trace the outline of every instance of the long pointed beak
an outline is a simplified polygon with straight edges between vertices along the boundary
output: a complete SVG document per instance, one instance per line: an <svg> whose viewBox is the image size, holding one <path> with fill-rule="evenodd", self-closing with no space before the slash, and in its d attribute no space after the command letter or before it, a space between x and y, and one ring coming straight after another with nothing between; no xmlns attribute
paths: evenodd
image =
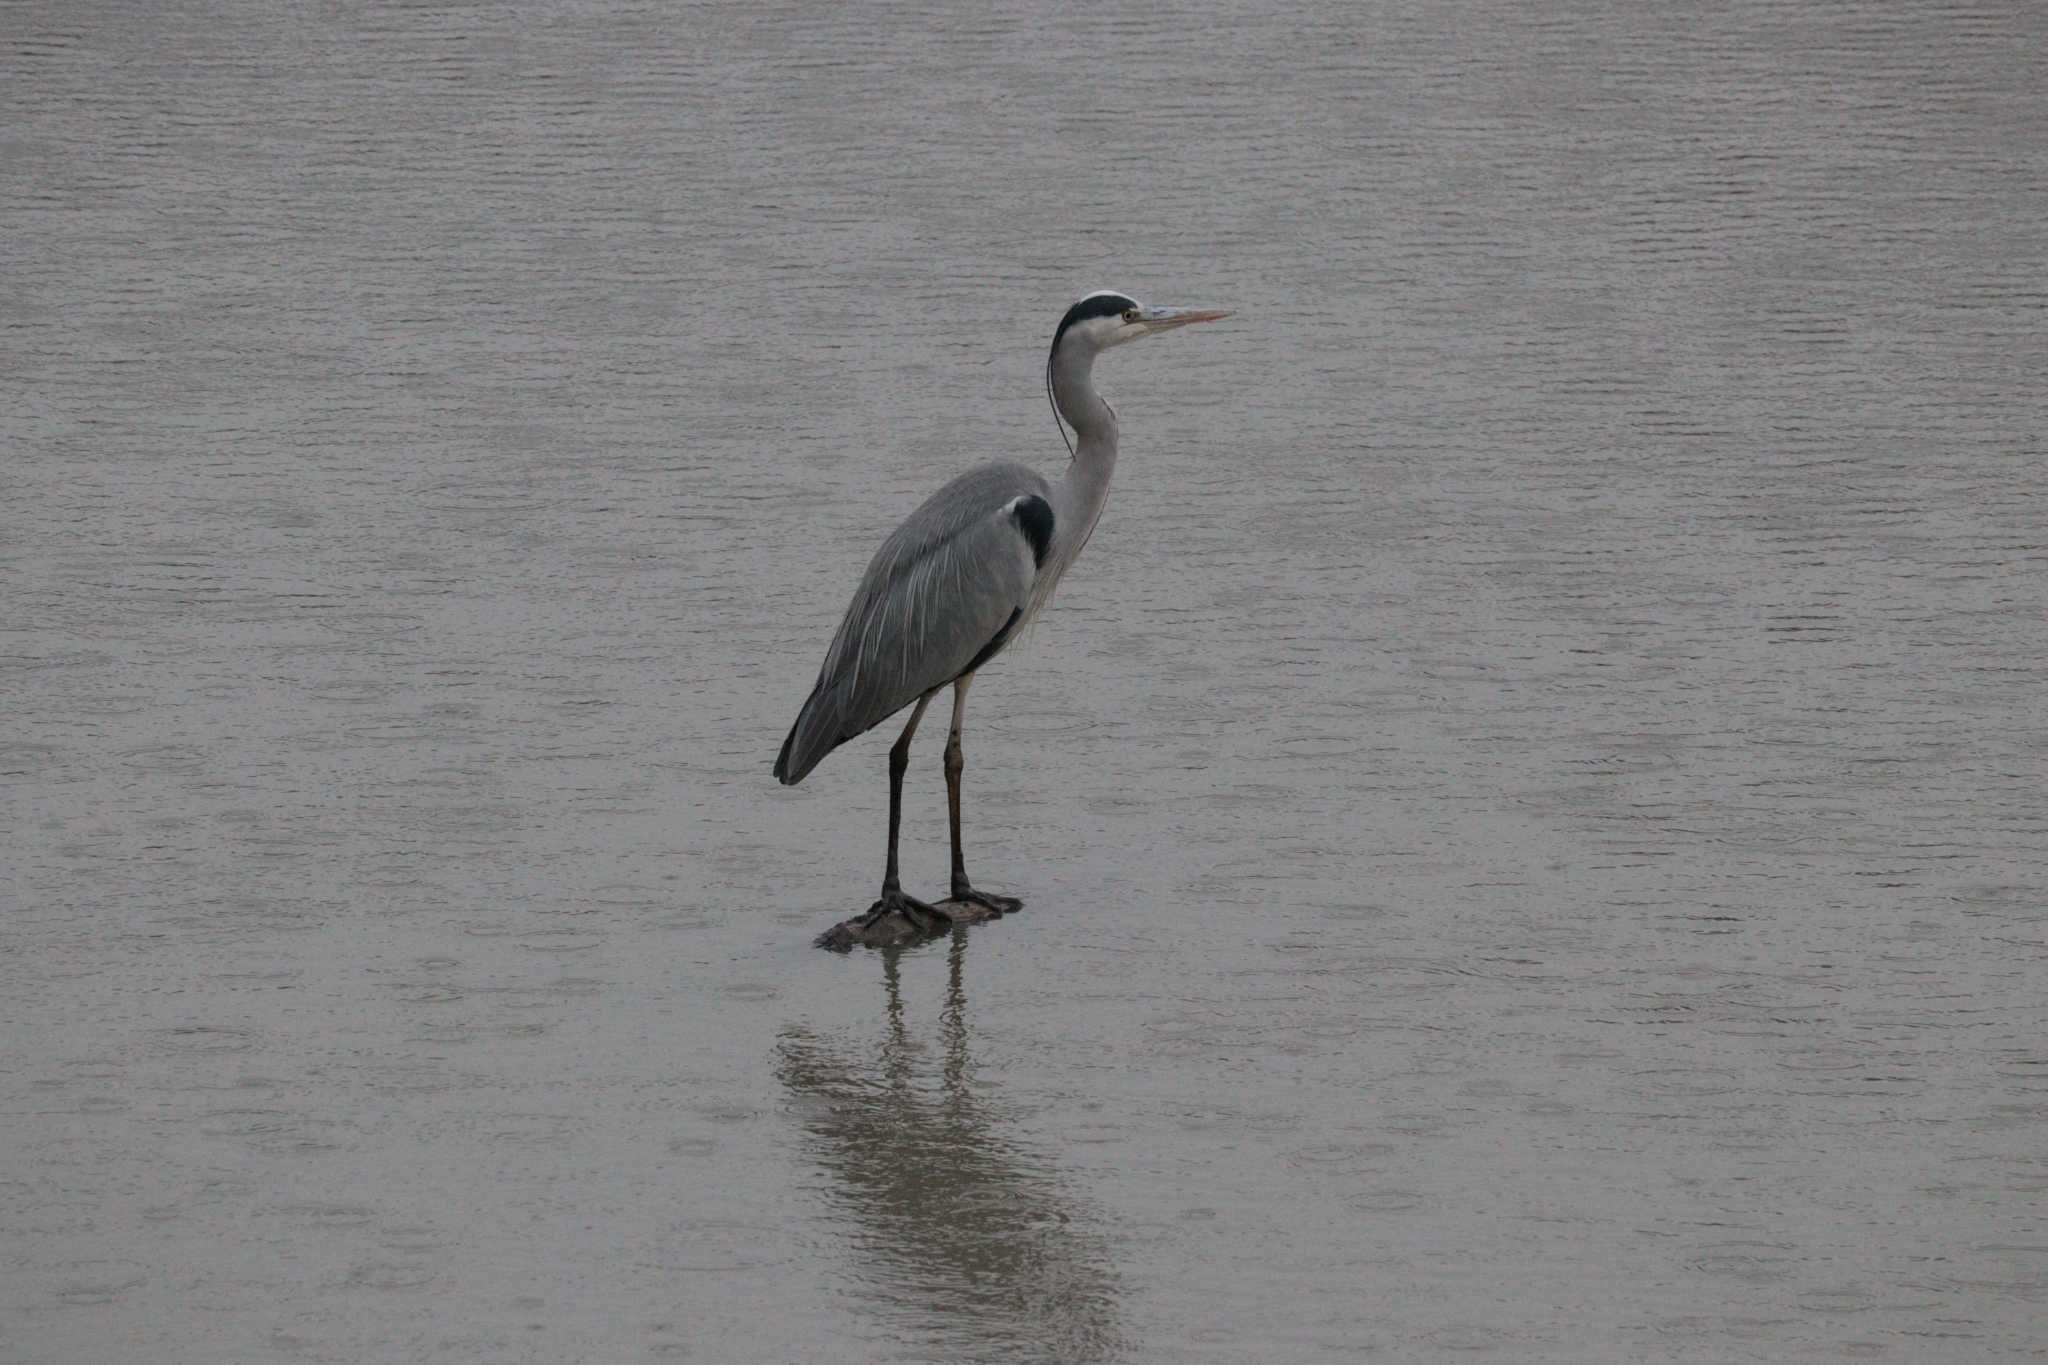
<svg viewBox="0 0 2048 1365"><path fill-rule="evenodd" d="M1218 320L1232 316L1229 311L1158 307L1143 308L1138 321L1146 330L1146 335L1151 335L1194 323Z"/></svg>

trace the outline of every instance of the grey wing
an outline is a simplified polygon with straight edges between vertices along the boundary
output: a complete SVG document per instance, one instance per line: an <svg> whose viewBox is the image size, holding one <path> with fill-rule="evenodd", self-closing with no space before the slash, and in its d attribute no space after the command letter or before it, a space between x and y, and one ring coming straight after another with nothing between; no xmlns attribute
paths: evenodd
<svg viewBox="0 0 2048 1365"><path fill-rule="evenodd" d="M819 676L778 757L774 774L787 785L799 782L830 750L868 730L919 697L982 665L1002 647L1026 606L1051 533L1052 514L1042 477L1022 466L997 463L969 472L936 493L891 534L871 561L835 636Z"/></svg>

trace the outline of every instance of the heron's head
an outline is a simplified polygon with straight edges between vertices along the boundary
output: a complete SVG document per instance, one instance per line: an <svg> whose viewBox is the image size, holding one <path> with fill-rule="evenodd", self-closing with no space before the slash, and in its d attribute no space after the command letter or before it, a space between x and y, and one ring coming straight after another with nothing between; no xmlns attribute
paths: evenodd
<svg viewBox="0 0 2048 1365"><path fill-rule="evenodd" d="M1052 346L1052 355L1058 355L1064 347L1084 347L1090 356L1112 347L1195 323L1229 317L1224 311L1144 306L1124 293L1100 289L1081 298L1068 309L1057 328Z"/></svg>
<svg viewBox="0 0 2048 1365"><path fill-rule="evenodd" d="M1107 402L1088 389L1087 378L1095 357L1109 348L1195 323L1229 317L1228 312L1179 308L1147 307L1119 291L1100 290L1082 297L1069 308L1057 328L1045 367L1046 393L1057 417L1073 424L1078 433L1095 420L1089 414L1098 410L1105 418L1113 434L1115 417ZM1069 399L1059 391L1061 384L1080 386L1081 400L1073 407L1066 406ZM1066 440L1065 425L1061 427L1062 440ZM1066 377L1056 381L1056 370Z"/></svg>

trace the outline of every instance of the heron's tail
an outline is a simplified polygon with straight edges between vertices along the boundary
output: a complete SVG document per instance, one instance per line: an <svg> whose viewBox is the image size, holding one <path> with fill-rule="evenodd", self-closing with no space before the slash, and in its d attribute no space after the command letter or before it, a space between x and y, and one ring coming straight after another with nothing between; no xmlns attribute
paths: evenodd
<svg viewBox="0 0 2048 1365"><path fill-rule="evenodd" d="M839 734L832 708L819 687L807 699L787 736L774 766L774 776L784 785L796 785L828 754L846 739Z"/></svg>

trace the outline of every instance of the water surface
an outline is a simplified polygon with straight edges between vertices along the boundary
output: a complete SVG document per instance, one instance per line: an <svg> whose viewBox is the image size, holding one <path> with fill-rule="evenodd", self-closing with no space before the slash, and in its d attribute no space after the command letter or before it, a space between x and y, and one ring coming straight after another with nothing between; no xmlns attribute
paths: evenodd
<svg viewBox="0 0 2048 1365"><path fill-rule="evenodd" d="M2039 1349L2048 1282L2048 971L2043 432L2048 430L2048 153L2043 10L2027 4L1219 6L832 9L562 2L511 6L13 5L0 15L0 447L7 618L0 650L0 1335L9 1361L150 1360L1411 1360L2008 1360ZM847 747L793 791L767 770L871 547L926 491L977 459L1063 460L1039 386L1044 344L1068 299L1101 285L1238 315L1104 360L1126 437L1111 507L1055 607L975 688L966 776L971 866L1025 913L900 955L817 953L810 936L873 898L880 869L886 734ZM937 730L912 769L905 876L931 895L947 869Z"/></svg>

